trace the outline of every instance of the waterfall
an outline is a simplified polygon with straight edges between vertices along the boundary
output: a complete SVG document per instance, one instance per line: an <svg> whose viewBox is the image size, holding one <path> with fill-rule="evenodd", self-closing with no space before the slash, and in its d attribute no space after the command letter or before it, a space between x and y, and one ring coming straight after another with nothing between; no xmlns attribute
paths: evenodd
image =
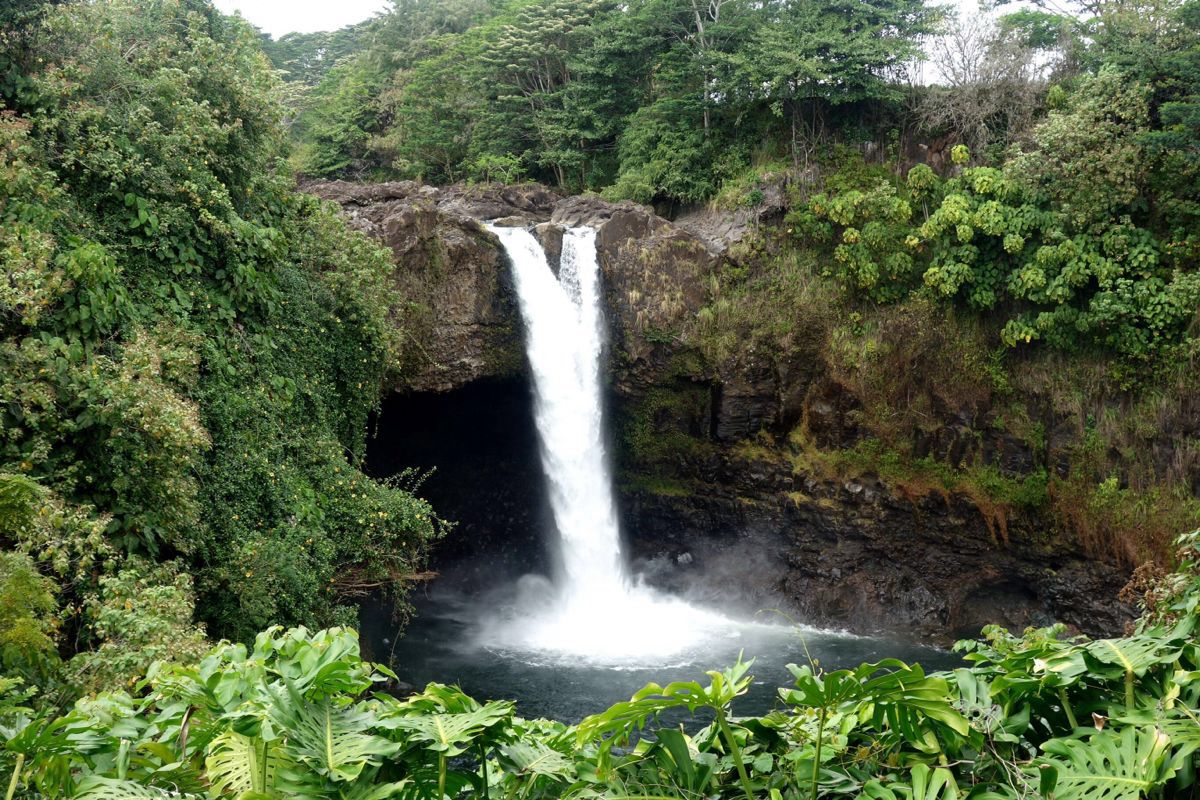
<svg viewBox="0 0 1200 800"><path fill-rule="evenodd" d="M526 347L533 378L535 418L550 505L558 535L559 574L555 576L553 591L526 601L506 624L492 623L484 634L489 644L616 660L679 652L720 618L630 582L624 565L610 471L605 452L600 366L604 334L594 229L576 228L564 232L559 276L555 276L537 239L524 228L492 227L510 259L526 335Z"/></svg>
<svg viewBox="0 0 1200 800"><path fill-rule="evenodd" d="M512 228L496 229L510 257L527 337L527 350L535 391L535 415L550 503L560 540L561 573L558 583L570 594L597 599L624 590L618 525L603 441L600 355L604 344L593 229L571 229L564 233L559 276L556 280L540 244L527 230Z"/></svg>

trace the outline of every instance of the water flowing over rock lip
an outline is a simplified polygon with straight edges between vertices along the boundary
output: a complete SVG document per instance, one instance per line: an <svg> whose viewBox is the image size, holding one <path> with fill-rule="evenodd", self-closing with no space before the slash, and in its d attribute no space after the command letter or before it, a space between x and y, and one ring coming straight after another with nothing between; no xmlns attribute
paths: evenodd
<svg viewBox="0 0 1200 800"><path fill-rule="evenodd" d="M571 226L562 237L560 271L553 273L538 239L526 228L490 225L510 260L525 330L526 354L533 376L535 421L541 445L541 459L557 534L552 540L559 566L553 588L520 600L517 613L482 624L483 643L492 647L597 663L657 662L693 648L731 623L723 617L630 581L622 548L610 465L605 451L604 404L600 379L604 329L595 231L585 226Z"/></svg>

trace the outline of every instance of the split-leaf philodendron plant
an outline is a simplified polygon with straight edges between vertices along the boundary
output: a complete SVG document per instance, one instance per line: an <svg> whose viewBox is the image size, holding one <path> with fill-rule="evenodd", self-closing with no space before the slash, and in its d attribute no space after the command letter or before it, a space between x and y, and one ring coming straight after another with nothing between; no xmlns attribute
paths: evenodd
<svg viewBox="0 0 1200 800"><path fill-rule="evenodd" d="M1199 530L1180 539L1180 569L1158 585L1154 602L1131 637L1091 641L1067 637L1057 628L1027 631L1021 638L990 628L982 640L959 643L968 666L935 674L893 659L852 669L823 672L817 665L792 666L793 685L779 689L779 707L762 717L738 717L734 705L751 683L748 660L709 675L709 683L650 684L626 701L573 725L519 718L508 701L477 702L454 687L430 683L423 692L401 700L381 690L390 670L361 660L355 631L336 628L320 631L269 629L258 636L253 648L223 642L193 665L157 664L133 693L119 692L84 698L63 716L33 712L34 689L0 679L0 731L5 798L38 797L110 798L233 797L249 800L302 797L354 800L480 798L866 798L870 800L994 800L1041 797L1051 800L1125 800L1193 797L1200 736L1200 645L1194 635L1200 591ZM672 728L659 718L666 711L691 713L693 724Z"/></svg>

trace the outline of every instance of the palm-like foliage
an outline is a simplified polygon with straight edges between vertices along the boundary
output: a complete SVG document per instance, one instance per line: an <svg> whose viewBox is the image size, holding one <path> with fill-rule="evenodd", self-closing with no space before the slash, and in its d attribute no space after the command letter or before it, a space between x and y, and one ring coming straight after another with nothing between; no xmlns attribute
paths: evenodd
<svg viewBox="0 0 1200 800"><path fill-rule="evenodd" d="M1047 757L1036 763L1041 775L1041 794L1050 800L1133 800L1149 794L1159 781L1170 741L1161 731L1149 730L1139 731L1131 726L1118 733L1107 730L1098 731L1083 739L1070 738L1053 740L1043 745Z"/></svg>
<svg viewBox="0 0 1200 800"><path fill-rule="evenodd" d="M48 796L142 800L162 797L309 798L422 800L592 798L796 800L821 797L874 800L1131 800L1194 794L1200 728L1200 646L1192 634L1196 619L1185 593L1171 591L1168 614L1131 637L1090 642L1063 638L1057 629L1029 632L1018 638L997 630L968 647L968 667L933 675L893 659L825 673L812 666L792 667L793 685L780 690L781 707L760 718L734 717L733 704L750 685L749 662L709 675L710 681L650 684L625 701L574 726L517 718L509 702L479 703L456 688L435 683L404 701L368 691L391 673L361 660L353 631L267 630L249 648L223 643L195 665L154 667L137 697L119 692L83 700L62 717L38 717L18 683L0 679L0 767L8 773L6 800L27 789ZM672 709L712 715L710 724L691 734L662 726L660 715ZM1188 578L1171 586L1200 585Z"/></svg>

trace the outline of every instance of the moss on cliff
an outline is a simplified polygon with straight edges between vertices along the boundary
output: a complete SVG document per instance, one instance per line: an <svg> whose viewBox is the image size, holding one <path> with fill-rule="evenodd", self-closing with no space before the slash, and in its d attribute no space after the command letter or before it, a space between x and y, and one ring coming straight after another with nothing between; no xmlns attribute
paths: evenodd
<svg viewBox="0 0 1200 800"><path fill-rule="evenodd" d="M711 451L713 445L707 436L711 407L711 396L707 386L691 381L677 379L666 385L654 386L643 395L623 405L621 409L619 426L621 434L623 465L649 472L669 472L683 458L695 457Z"/></svg>
<svg viewBox="0 0 1200 800"><path fill-rule="evenodd" d="M1014 517L1044 529L1048 537L1073 542L1094 557L1129 565L1166 558L1173 535L1200 523L1200 413L1191 399L1200 387L1200 379L1184 365L1134 392L1113 393L1112 364L1101 354L1011 350L1000 345L1000 321L985 316L961 314L918 293L900 303L880 306L855 302L842 292L816 250L796 245L784 232L765 228L730 251L707 279L705 304L671 342L653 342L675 353L644 395L628 403L620 421L623 465L629 486L651 490L664 475L683 485L703 485L695 468L697 452L722 454L739 462L791 463L796 472L828 481L875 475L895 496L918 499L937 494L967 498L1002 541ZM758 391L774 415L740 442L715 443L715 425L702 437L693 421L724 414L720 393L701 392L696 381L712 378L721 386Z"/></svg>

